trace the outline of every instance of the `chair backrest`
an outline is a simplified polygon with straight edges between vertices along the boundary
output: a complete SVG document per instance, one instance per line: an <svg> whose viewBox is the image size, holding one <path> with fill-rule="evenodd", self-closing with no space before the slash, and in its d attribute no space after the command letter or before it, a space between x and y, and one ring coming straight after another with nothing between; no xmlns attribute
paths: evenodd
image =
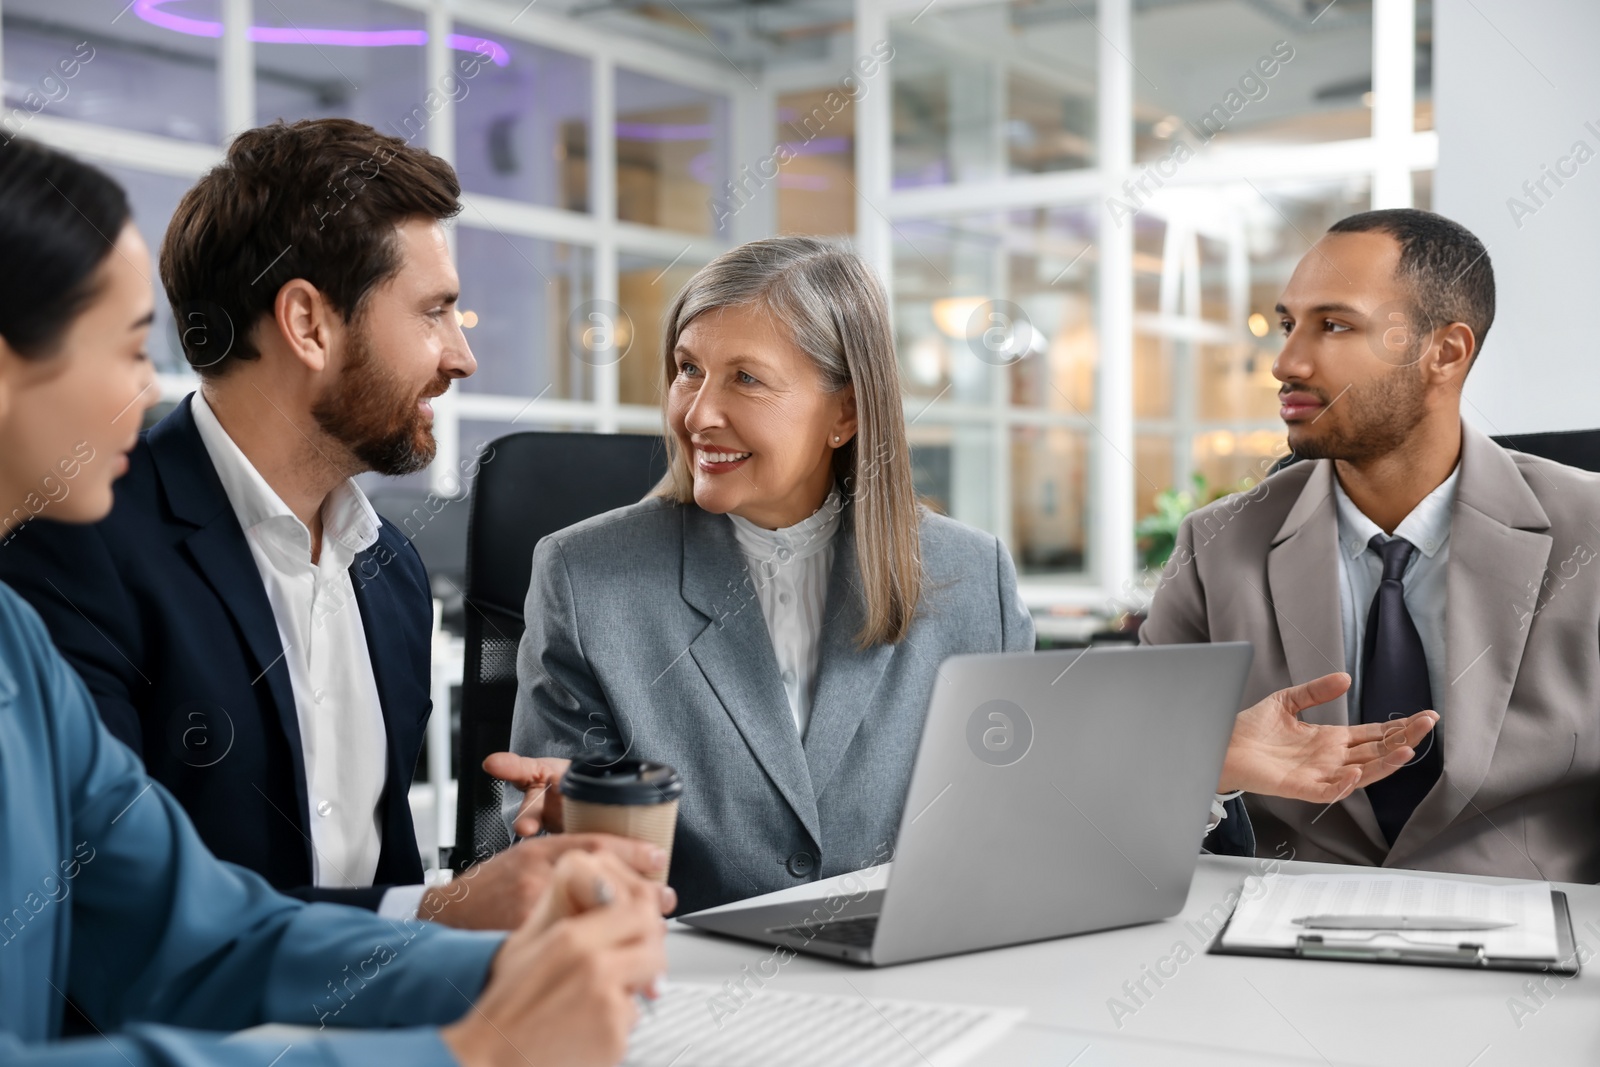
<svg viewBox="0 0 1600 1067"><path fill-rule="evenodd" d="M366 493L373 508L384 518L395 524L416 549L427 571L434 597L442 601L446 628L458 634L464 588L468 509L465 498L442 497L423 488L401 485L379 484Z"/></svg>
<svg viewBox="0 0 1600 1067"><path fill-rule="evenodd" d="M662 439L655 435L525 432L496 439L492 456L482 459L471 497L467 534L465 640L460 736L456 747L458 788L456 843L450 864L457 872L510 845L501 814L504 787L480 769L485 756L508 748L516 689L516 657L524 626L523 608L530 580L533 549L542 537L598 514L641 500L666 472L666 456Z"/></svg>
<svg viewBox="0 0 1600 1067"><path fill-rule="evenodd" d="M1600 472L1600 430L1573 430L1504 435L1492 438L1503 447L1548 459L1591 472Z"/></svg>

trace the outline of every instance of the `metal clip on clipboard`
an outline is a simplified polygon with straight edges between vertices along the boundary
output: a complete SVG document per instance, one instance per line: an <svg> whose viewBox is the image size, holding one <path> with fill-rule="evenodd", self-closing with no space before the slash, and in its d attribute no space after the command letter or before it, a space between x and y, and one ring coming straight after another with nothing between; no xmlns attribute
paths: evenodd
<svg viewBox="0 0 1600 1067"><path fill-rule="evenodd" d="M1372 944L1368 939L1337 938L1329 939L1321 935L1303 934L1296 939L1295 955L1302 958L1395 962L1437 962L1486 967L1488 963L1483 944L1464 942L1454 946L1430 945L1409 945L1402 947Z"/></svg>

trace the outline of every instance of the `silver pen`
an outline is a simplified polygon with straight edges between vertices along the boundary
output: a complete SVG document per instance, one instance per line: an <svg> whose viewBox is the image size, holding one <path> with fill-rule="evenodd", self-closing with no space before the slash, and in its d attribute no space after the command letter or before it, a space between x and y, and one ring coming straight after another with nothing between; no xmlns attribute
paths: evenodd
<svg viewBox="0 0 1600 1067"><path fill-rule="evenodd" d="M1467 931L1504 929L1518 924L1506 921L1466 918L1394 915L1366 915L1320 914L1297 917L1291 922L1309 929L1403 931Z"/></svg>

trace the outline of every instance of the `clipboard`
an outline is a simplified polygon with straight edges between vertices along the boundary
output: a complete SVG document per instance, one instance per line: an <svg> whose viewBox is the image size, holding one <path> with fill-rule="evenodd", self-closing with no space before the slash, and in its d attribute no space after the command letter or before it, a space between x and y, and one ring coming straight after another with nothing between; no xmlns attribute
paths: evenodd
<svg viewBox="0 0 1600 1067"><path fill-rule="evenodd" d="M1581 970L1566 893L1553 889L1551 893L1559 955L1553 960L1494 957L1486 955L1481 944L1464 940L1453 948L1429 946L1402 947L1370 945L1317 934L1302 934L1294 948L1224 946L1223 940L1237 907L1213 939L1208 954L1450 967L1549 973L1564 977L1577 977Z"/></svg>

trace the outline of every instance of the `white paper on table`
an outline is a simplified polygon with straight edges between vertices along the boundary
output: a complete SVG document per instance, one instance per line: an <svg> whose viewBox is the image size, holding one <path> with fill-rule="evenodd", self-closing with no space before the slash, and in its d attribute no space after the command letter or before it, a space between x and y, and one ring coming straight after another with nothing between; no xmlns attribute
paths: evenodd
<svg viewBox="0 0 1600 1067"><path fill-rule="evenodd" d="M1245 880L1239 903L1220 943L1229 948L1295 948L1301 935L1318 934L1328 945L1349 942L1381 949L1414 946L1454 947L1465 942L1482 944L1486 957L1555 960L1559 953L1551 884L1544 881L1497 885L1443 878L1411 877L1385 873L1341 875L1252 875ZM1469 918L1514 922L1515 926L1495 930L1382 932L1354 930L1309 930L1291 921L1298 917L1341 914L1399 916L1418 918Z"/></svg>

